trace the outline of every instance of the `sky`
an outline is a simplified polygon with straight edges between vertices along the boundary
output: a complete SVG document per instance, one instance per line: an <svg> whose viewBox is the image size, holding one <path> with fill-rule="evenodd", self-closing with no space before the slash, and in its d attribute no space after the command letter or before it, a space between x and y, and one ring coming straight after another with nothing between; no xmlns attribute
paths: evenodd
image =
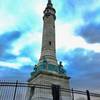
<svg viewBox="0 0 100 100"><path fill-rule="evenodd" d="M54 8L56 9L56 16L57 18L55 23L56 27L56 53L58 61L62 61L65 69L67 73L67 75L71 77L70 81L71 83L71 87L73 87L77 89L87 89L95 91L100 91L100 37L100 0L52 0ZM42 39L43 23L43 12L46 6L48 0L0 0L0 80L19 80L23 81L27 80L30 76L30 74L33 70L34 69L34 65L37 64L40 56Z"/></svg>

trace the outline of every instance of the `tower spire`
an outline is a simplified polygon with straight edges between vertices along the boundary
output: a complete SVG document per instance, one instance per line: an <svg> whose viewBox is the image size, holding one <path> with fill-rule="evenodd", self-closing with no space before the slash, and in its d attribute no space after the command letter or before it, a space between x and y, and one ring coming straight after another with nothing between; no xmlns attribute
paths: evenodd
<svg viewBox="0 0 100 100"><path fill-rule="evenodd" d="M55 44L56 46L55 41L55 21L56 17L55 12L56 14L55 8L54 10L53 5L51 1L52 0L48 0L47 6L46 7L44 11L43 22L44 22L43 29L42 45L41 55L39 63L40 65L42 61L43 63L44 56L46 60L47 60L48 64L52 64L56 66L58 65L57 62L56 55L56 51Z"/></svg>
<svg viewBox="0 0 100 100"><path fill-rule="evenodd" d="M45 91L46 96L45 94L44 96L44 88L38 88L32 87L30 90L29 88L27 94L28 98L26 99L31 100L54 100L54 99L58 100L61 97L62 100L71 100L71 93L65 93L62 89L59 91L59 89L61 88L69 89L70 91L69 84L69 78L66 74L65 70L63 68L62 62L58 63L56 56L56 48L55 31L55 27L56 15L56 11L53 6L53 2L52 4L51 0L47 0L47 4L45 10L44 9L43 22L43 27L42 42L41 53L39 61L37 65L35 65L34 70L31 74L31 78L28 81L28 86L30 86L30 84L38 84L39 86L43 86L45 85L51 87L50 89L46 90ZM57 91L51 91L56 89L58 91L57 93L58 95L55 95L55 92ZM54 92L54 95L52 95L52 92ZM59 93L60 91L60 97L58 97L59 95ZM57 98L55 98L56 96Z"/></svg>
<svg viewBox="0 0 100 100"><path fill-rule="evenodd" d="M51 0L48 0L48 3L51 3Z"/></svg>
<svg viewBox="0 0 100 100"><path fill-rule="evenodd" d="M53 7L53 5L51 1L52 0L48 0L47 6L46 7L44 11L43 22L43 28L42 43L41 54L38 65L34 67L36 68L35 69L36 71L34 72L44 71L48 71L46 72L50 71L58 73L60 73L64 74L64 72L61 66L61 64L59 65L57 61L56 54L56 50L55 35L55 25L56 15L56 11Z"/></svg>
<svg viewBox="0 0 100 100"><path fill-rule="evenodd" d="M52 7L52 3L51 0L48 0L47 8L48 7Z"/></svg>

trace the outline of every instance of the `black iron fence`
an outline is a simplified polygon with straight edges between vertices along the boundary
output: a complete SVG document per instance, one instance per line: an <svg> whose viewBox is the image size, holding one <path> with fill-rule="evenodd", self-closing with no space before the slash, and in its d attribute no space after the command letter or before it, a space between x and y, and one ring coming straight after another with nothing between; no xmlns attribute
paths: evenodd
<svg viewBox="0 0 100 100"><path fill-rule="evenodd" d="M90 92L89 90L83 91L71 89L59 88L59 85L58 87L45 85L33 84L28 84L27 82L25 83L24 81L24 83L16 81L17 82L10 82L0 81L0 100L33 100L32 97L34 93L34 89L38 89L36 93L35 96L37 95L38 98L39 96L40 94L38 90L40 90L41 93L42 91L42 95L47 95L47 90L51 90L52 92L52 98L54 98L49 100L63 100L61 97L61 92L60 92L61 90L64 94L68 95L69 92L70 96L70 100L100 100L100 94ZM35 100L40 100L42 99L39 99L39 98ZM67 99L63 99L65 100L67 100Z"/></svg>

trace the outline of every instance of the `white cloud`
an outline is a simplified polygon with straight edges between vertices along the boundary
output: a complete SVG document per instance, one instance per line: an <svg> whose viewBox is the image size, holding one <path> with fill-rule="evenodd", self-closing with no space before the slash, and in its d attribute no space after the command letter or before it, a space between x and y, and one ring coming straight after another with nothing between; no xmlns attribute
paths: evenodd
<svg viewBox="0 0 100 100"><path fill-rule="evenodd" d="M13 16L9 15L8 13L0 10L0 34L1 34L12 29L14 29L15 25L16 27L17 21L15 16Z"/></svg>
<svg viewBox="0 0 100 100"><path fill-rule="evenodd" d="M17 69L21 67L23 65L19 63L17 63L13 62L15 63L9 62L0 61L0 66L5 67Z"/></svg>
<svg viewBox="0 0 100 100"><path fill-rule="evenodd" d="M73 23L68 22L70 23L64 23L59 21L59 22L56 23L56 32L57 44L56 42L57 46L57 49L62 49L66 51L70 49L78 48L82 48L95 51L96 52L100 52L100 44L90 44L85 41L82 37L76 36L75 35L74 30L77 25L77 23L80 24L78 23L80 22L75 23L71 22Z"/></svg>
<svg viewBox="0 0 100 100"><path fill-rule="evenodd" d="M3 61L0 61L0 66L2 67L6 67L10 68L19 69L25 65L33 65L33 63L31 59L27 57L17 57L15 60L7 62Z"/></svg>
<svg viewBox="0 0 100 100"><path fill-rule="evenodd" d="M26 57L18 57L16 60L16 62L18 62L23 65L28 65L32 64L32 60L30 58Z"/></svg>
<svg viewBox="0 0 100 100"><path fill-rule="evenodd" d="M30 17L33 16L33 20L35 17L40 17L40 19L43 15L43 11L46 5L45 3L47 3L43 0L37 0L39 1L35 0L37 1L32 0L28 1L29 0L21 0L23 1L18 0L13 3L13 0L9 0L11 1L7 0L5 3L3 0L1 1L0 2L0 34L4 33L4 32L20 28L21 26L22 30L24 26L24 29L27 28L27 25L23 26L25 25L21 25L27 20L29 20L24 24L30 24L34 25L31 23L29 23ZM29 19L25 19L26 17L29 18ZM35 15L37 16L34 16Z"/></svg>
<svg viewBox="0 0 100 100"><path fill-rule="evenodd" d="M86 43L86 41L82 38L74 35L75 28L83 24L84 24L82 18L78 18L68 22L62 22L61 19L58 19L56 22L56 29L57 49L63 49L63 51L66 51L70 49L79 48L84 48L90 50L92 50L96 52L100 52L100 44L90 44ZM19 16L16 17L9 14L9 12L5 12L0 10L0 33L4 31L6 31L10 29L14 29L15 26L18 27L16 25L20 25L17 23L19 23L24 15L23 14L26 14L30 11L33 11L30 13L36 13L40 18L40 16L42 17L43 16L43 12L46 6L47 0L40 0L36 1L32 0L29 2L28 0L24 0L23 4L17 9L20 9L19 13ZM21 51L25 46L30 45L33 47L33 45L40 45L42 41L41 42L42 36L42 32L34 32L34 26L32 32L27 33L23 33L23 34L17 41L13 42L12 47L13 48L8 51L15 55L19 56ZM57 4L56 8L58 11L61 10L62 6L62 3L57 3L59 4L55 3L59 1L54 1L55 4ZM38 47L36 51L33 52L35 57L38 59L40 56L39 50ZM14 63L7 63L1 62L1 64L5 66L6 65L8 64L9 67L13 67ZM17 59L21 59L17 61L21 62L19 61L23 62L29 60L26 58L19 58ZM18 19L17 17L22 17ZM16 63L15 66L16 67L17 67ZM25 6L26 4L27 6L27 7ZM22 13L22 15L20 15L21 13ZM43 18L39 19L42 20L42 19ZM39 25L38 27L40 27ZM21 22L20 23L21 25Z"/></svg>
<svg viewBox="0 0 100 100"><path fill-rule="evenodd" d="M27 46L30 46L31 44L32 48L33 48L36 43L37 45L41 44L42 39L41 41L42 38L40 33L38 32L34 33L36 32L32 33L34 32L30 32L28 33L24 33L20 39L14 42L13 41L11 53L15 55L20 55L21 50Z"/></svg>
<svg viewBox="0 0 100 100"><path fill-rule="evenodd" d="M48 0L38 0L33 7L33 4L32 7L35 13L36 12L38 15L39 16L43 16L43 12L46 6L46 1ZM33 3L34 5L34 0L33 1L32 5Z"/></svg>

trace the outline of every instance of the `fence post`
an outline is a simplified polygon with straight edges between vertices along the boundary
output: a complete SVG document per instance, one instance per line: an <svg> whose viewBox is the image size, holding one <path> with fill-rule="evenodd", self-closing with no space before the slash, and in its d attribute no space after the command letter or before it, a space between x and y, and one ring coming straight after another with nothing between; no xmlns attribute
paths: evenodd
<svg viewBox="0 0 100 100"><path fill-rule="evenodd" d="M88 90L86 90L87 96L87 100L90 100L90 94Z"/></svg>
<svg viewBox="0 0 100 100"><path fill-rule="evenodd" d="M73 87L71 91L72 95L72 100L74 100L74 92Z"/></svg>
<svg viewBox="0 0 100 100"><path fill-rule="evenodd" d="M14 93L13 100L15 100L17 87L18 83L18 79L15 84L15 88Z"/></svg>

